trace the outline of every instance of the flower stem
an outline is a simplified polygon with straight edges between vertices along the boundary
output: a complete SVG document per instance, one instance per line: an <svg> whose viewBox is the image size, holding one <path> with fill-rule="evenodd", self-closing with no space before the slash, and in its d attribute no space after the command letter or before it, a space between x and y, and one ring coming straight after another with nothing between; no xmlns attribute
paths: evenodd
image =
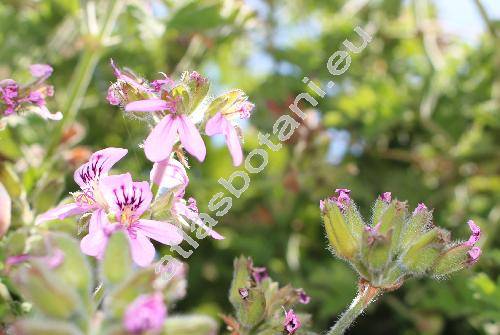
<svg viewBox="0 0 500 335"><path fill-rule="evenodd" d="M358 290L358 294L355 298L351 304L336 323L325 335L340 335L344 333L352 324L355 320L367 307L381 292L381 289L372 286L368 283L364 282L360 282Z"/></svg>

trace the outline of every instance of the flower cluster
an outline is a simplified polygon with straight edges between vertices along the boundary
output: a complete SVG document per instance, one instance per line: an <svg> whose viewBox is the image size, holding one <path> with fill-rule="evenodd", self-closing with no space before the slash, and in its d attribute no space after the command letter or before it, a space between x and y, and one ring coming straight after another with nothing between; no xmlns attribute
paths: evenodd
<svg viewBox="0 0 500 335"><path fill-rule="evenodd" d="M39 115L45 119L58 120L62 119L62 114L58 112L54 114L50 113L46 106L46 98L54 95L54 88L50 85L46 84L46 80L51 76L53 69L49 65L43 64L35 64L30 66L30 71L33 78L32 82L26 85L22 85L11 79L7 79L0 81L0 117L4 116L6 117L19 112L26 111L30 111Z"/></svg>
<svg viewBox="0 0 500 335"><path fill-rule="evenodd" d="M321 201L320 206L328 239L333 253L340 258L348 261L358 272L362 280L377 288L388 290L397 288L407 279L414 276L428 275L441 278L477 262L482 250L476 245L480 237L480 228L470 219L468 223L472 233L469 239L464 242L451 240L449 232L442 228L435 226L432 221L432 212L421 202L413 212L409 215L406 203L393 199L390 192L386 192L379 196L373 207L372 224L365 224L354 202L350 197L350 191L346 189L337 189L334 196Z"/></svg>
<svg viewBox="0 0 500 335"><path fill-rule="evenodd" d="M311 299L302 288L296 289L288 285L279 289L279 284L271 279L265 267L254 267L251 259L242 256L235 260L233 280L230 291L230 300L235 310L235 317L229 316L223 317L229 331L233 334L262 333L277 334L295 334L308 333L301 327L308 323L310 316L302 314L296 314L292 308L295 303L308 304Z"/></svg>
<svg viewBox="0 0 500 335"><path fill-rule="evenodd" d="M145 157L154 162L160 162L170 159L172 152L181 147L200 161L204 161L206 154L206 148L200 133L203 129L206 135L211 136L220 134L224 136L235 166L241 165L243 158L239 128L233 123L236 118L244 119L249 117L255 105L248 101L248 97L240 90L234 90L216 98L208 97L210 82L196 71L183 73L179 83L165 76L150 83L127 70L119 69L112 61L112 65L117 81L110 86L107 98L110 104L122 106L127 113L146 113L152 116L154 127L144 143Z"/></svg>

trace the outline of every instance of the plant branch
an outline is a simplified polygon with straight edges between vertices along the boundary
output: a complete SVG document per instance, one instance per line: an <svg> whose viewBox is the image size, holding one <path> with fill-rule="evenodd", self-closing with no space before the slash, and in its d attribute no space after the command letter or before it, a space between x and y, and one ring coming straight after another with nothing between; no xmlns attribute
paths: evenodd
<svg viewBox="0 0 500 335"><path fill-rule="evenodd" d="M367 307L380 293L381 295L381 289L372 286L368 283L363 281L359 283L358 294L355 298L351 304L336 323L325 335L340 335L344 333L352 324L355 320Z"/></svg>

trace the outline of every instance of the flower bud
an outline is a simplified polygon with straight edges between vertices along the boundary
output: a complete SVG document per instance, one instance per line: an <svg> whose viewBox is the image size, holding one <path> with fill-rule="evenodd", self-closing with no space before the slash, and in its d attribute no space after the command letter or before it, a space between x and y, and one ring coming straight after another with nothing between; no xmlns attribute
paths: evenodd
<svg viewBox="0 0 500 335"><path fill-rule="evenodd" d="M6 233L10 226L11 222L11 200L9 195L4 187L2 183L0 183L0 237L2 237Z"/></svg>
<svg viewBox="0 0 500 335"><path fill-rule="evenodd" d="M403 263L409 272L416 274L421 274L428 270L433 265L447 242L449 242L449 233L442 229L438 228L434 228L419 236L407 251L402 260Z"/></svg>
<svg viewBox="0 0 500 335"><path fill-rule="evenodd" d="M347 224L337 204L331 200L328 199L323 202L323 218L326 232L332 249L338 257L349 260L353 259L359 250L359 241L354 237L350 228Z"/></svg>

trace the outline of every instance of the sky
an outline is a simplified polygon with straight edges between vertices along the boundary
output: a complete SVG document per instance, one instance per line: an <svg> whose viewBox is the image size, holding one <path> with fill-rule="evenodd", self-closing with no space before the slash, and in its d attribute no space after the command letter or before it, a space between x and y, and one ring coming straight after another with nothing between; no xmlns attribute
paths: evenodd
<svg viewBox="0 0 500 335"><path fill-rule="evenodd" d="M437 0L436 3L439 12L439 16L442 21L443 27L447 32L456 34L462 37L467 41L473 43L485 28L484 24L474 3L474 0ZM500 19L500 0L481 0L491 19Z"/></svg>

